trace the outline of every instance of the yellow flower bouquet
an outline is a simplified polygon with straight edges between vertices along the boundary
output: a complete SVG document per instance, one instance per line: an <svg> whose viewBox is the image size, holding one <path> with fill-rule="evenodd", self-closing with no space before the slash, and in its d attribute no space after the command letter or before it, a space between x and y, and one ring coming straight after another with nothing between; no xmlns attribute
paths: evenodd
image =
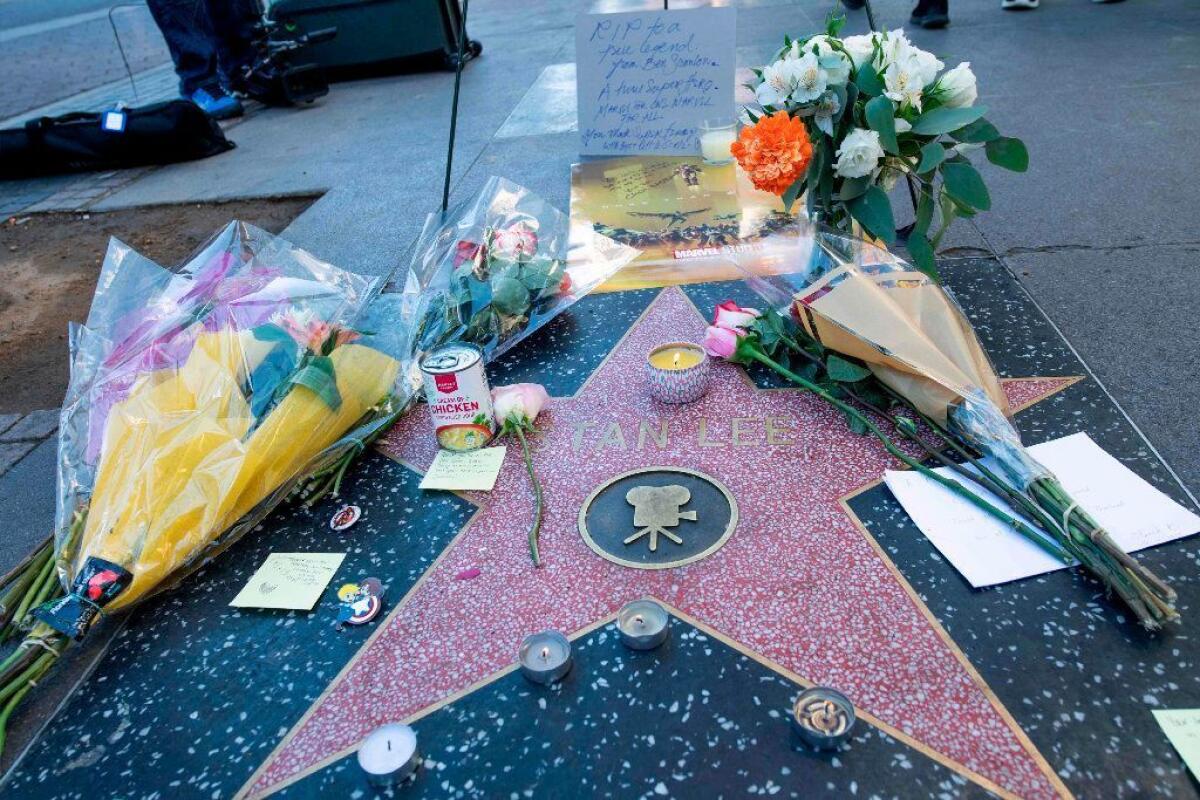
<svg viewBox="0 0 1200 800"><path fill-rule="evenodd" d="M4 717L72 639L81 639L99 613L125 608L178 581L249 530L304 480L344 461L402 400L401 364L383 343L388 333L360 333L360 322L385 280L342 271L268 233L234 221L177 272L166 271L115 241L110 245L87 324L71 328L71 380L61 415L58 468L58 508L53 545L34 555L0 600L0 619L6 639L29 611L35 621L23 642L0 665L0 716Z"/></svg>

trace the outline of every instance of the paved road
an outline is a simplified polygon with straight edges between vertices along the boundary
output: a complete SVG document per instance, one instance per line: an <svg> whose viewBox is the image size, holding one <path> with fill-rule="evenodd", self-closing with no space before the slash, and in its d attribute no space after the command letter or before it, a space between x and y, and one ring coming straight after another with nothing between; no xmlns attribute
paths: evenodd
<svg viewBox="0 0 1200 800"><path fill-rule="evenodd" d="M4 54L0 74L0 119L10 117L121 78L125 70L114 33L114 25L132 69L135 73L168 61L169 55L157 28L144 4L125 5L115 0L0 0L0 53ZM113 23L109 22L108 9L114 6Z"/></svg>

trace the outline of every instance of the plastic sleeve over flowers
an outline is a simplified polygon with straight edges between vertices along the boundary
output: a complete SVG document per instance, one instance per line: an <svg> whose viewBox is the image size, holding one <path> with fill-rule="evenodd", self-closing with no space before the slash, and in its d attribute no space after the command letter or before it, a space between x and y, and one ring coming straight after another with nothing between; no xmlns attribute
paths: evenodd
<svg viewBox="0 0 1200 800"><path fill-rule="evenodd" d="M639 255L637 250L598 233L585 221L569 222L568 217L532 191L501 178L491 176L477 195L442 214L430 214L419 238L403 286L404 327L412 331L409 362L406 369L413 391L419 391L420 379L417 363L422 355L452 341L465 341L480 348L486 362L496 359L615 274Z"/></svg>
<svg viewBox="0 0 1200 800"><path fill-rule="evenodd" d="M782 314L793 317L809 336L829 349L862 360L877 378L931 419L951 427L993 459L1022 487L1049 473L1025 451L1008 417L1008 403L997 375L966 316L949 291L903 260L872 243L798 220L799 233L788 255L767 262L730 255L753 289Z"/></svg>
<svg viewBox="0 0 1200 800"><path fill-rule="evenodd" d="M164 270L117 241L110 244L87 323L71 329L71 380L61 416L56 541L68 594L44 621L79 636L100 608L112 610L132 604L194 569L250 528L343 436L379 415L393 394L400 362L360 330L360 318L384 281L343 271L259 229L235 221L225 228L177 271Z"/></svg>

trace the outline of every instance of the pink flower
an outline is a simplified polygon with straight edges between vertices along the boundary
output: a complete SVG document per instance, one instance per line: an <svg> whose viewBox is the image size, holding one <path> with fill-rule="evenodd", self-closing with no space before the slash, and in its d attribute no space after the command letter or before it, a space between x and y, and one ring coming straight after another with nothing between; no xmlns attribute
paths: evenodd
<svg viewBox="0 0 1200 800"><path fill-rule="evenodd" d="M740 329L728 328L714 325L707 327L702 345L706 352L711 356L723 358L731 358L735 353L739 338L746 334Z"/></svg>
<svg viewBox="0 0 1200 800"><path fill-rule="evenodd" d="M733 300L728 300L717 305L715 311L713 322L713 326L735 329L745 328L749 326L761 315L757 309L740 307Z"/></svg>
<svg viewBox="0 0 1200 800"><path fill-rule="evenodd" d="M543 385L530 383L521 383L494 388L492 394L495 420L502 425L509 419L515 415L518 421L532 424L550 398Z"/></svg>
<svg viewBox="0 0 1200 800"><path fill-rule="evenodd" d="M459 240L456 245L453 264L455 268L466 262L474 262L478 259L481 259L483 254L483 246L466 240Z"/></svg>
<svg viewBox="0 0 1200 800"><path fill-rule="evenodd" d="M528 225L524 223L518 223L508 228L495 231L491 241L492 248L502 257L512 259L532 256L536 253L538 245L538 237L535 231Z"/></svg>

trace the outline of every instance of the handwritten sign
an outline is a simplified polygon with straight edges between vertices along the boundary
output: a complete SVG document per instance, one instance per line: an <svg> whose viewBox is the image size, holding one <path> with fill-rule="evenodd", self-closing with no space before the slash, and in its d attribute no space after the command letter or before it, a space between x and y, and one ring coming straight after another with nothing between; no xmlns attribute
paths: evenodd
<svg viewBox="0 0 1200 800"><path fill-rule="evenodd" d="M463 490L490 491L494 486L506 454L506 447L498 446L463 452L439 451L425 477L420 484L420 489Z"/></svg>
<svg viewBox="0 0 1200 800"><path fill-rule="evenodd" d="M345 553L271 553L245 586L229 604L235 607L311 610L345 558Z"/></svg>
<svg viewBox="0 0 1200 800"><path fill-rule="evenodd" d="M577 94L581 153L619 155L643 154L682 155L698 153L699 122L711 118L732 117L734 110L735 35L736 13L734 8L706 8L689 10L578 15L576 27Z"/></svg>
<svg viewBox="0 0 1200 800"><path fill-rule="evenodd" d="M1193 775L1200 778L1200 709L1176 709L1172 710L1152 710L1154 717Z"/></svg>

